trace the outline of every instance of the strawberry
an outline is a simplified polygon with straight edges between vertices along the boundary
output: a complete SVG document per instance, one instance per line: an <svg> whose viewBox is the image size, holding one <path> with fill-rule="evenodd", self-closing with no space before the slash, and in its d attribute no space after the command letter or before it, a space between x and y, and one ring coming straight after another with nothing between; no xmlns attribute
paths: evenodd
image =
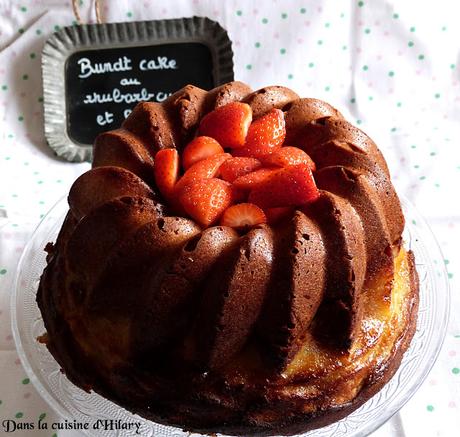
<svg viewBox="0 0 460 437"><path fill-rule="evenodd" d="M272 225L278 223L292 215L292 214L294 210L292 207L275 207L273 208L267 208L264 210L267 218L267 222Z"/></svg>
<svg viewBox="0 0 460 437"><path fill-rule="evenodd" d="M285 167L289 165L306 164L313 172L316 168L315 164L308 154L302 150L296 147L288 146L279 148L272 153L261 157L262 163L267 166L274 166Z"/></svg>
<svg viewBox="0 0 460 437"><path fill-rule="evenodd" d="M165 198L170 199L179 175L179 155L176 149L169 148L158 151L155 156L154 167L154 176L156 184L160 192Z"/></svg>
<svg viewBox="0 0 460 437"><path fill-rule="evenodd" d="M220 221L220 225L241 229L246 229L266 222L267 220L264 211L256 205L249 203L239 203L241 204L234 205L225 210Z"/></svg>
<svg viewBox="0 0 460 437"><path fill-rule="evenodd" d="M280 171L277 167L276 169L270 168L262 168L255 171L239 177L233 181L234 186L239 189L244 190L249 190L254 188L260 184L264 182L274 174Z"/></svg>
<svg viewBox="0 0 460 437"><path fill-rule="evenodd" d="M201 121L198 134L211 137L217 140L223 147L238 148L244 146L249 127L252 120L252 108L247 104L239 102L231 102L216 109L205 115Z"/></svg>
<svg viewBox="0 0 460 437"><path fill-rule="evenodd" d="M231 205L232 199L232 191L231 184L220 179L214 178L208 179L201 179L193 181L182 189L179 196L179 201L183 207L186 213L204 227L208 227L217 221L225 210Z"/></svg>
<svg viewBox="0 0 460 437"><path fill-rule="evenodd" d="M221 164L231 157L231 155L227 153L220 154L214 155L203 160L197 162L191 166L179 180L176 185L175 191L177 193L185 186L196 180L213 178L219 174L219 171Z"/></svg>
<svg viewBox="0 0 460 437"><path fill-rule="evenodd" d="M182 153L182 164L185 171L190 167L197 162L207 158L211 156L224 153L224 150L216 140L210 137L204 136L198 136L191 141L184 149Z"/></svg>
<svg viewBox="0 0 460 437"><path fill-rule="evenodd" d="M262 166L260 161L254 158L244 157L234 157L236 158L231 158L225 161L220 168L221 176L223 179L229 182L232 182L239 177L254 171L258 169Z"/></svg>
<svg viewBox="0 0 460 437"><path fill-rule="evenodd" d="M281 146L284 141L286 134L284 114L280 109L273 109L266 114L256 120L250 125L246 139L246 144L242 148L235 150L235 156L242 156L259 158L272 152Z"/></svg>
<svg viewBox="0 0 460 437"><path fill-rule="evenodd" d="M314 181L311 170L307 165L299 164L300 165L289 166L282 169L272 175L263 182L259 184L250 192L248 200L263 208L290 206L299 206L316 200L319 196L319 192Z"/></svg>

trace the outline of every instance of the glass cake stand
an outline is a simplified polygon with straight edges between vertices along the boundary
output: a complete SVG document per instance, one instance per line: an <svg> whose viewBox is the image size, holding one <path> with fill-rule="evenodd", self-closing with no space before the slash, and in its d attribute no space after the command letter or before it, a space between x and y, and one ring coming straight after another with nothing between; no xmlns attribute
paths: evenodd
<svg viewBox="0 0 460 437"><path fill-rule="evenodd" d="M46 263L44 248L47 243L55 240L68 208L66 199L62 198L42 220L24 251L18 267L11 305L13 335L21 361L30 379L40 394L59 415L70 422L88 423L89 429L81 432L93 437L137 436L134 424L140 424L139 433L145 437L173 436L177 437L198 436L175 428L153 423L129 412L95 393L86 393L72 384L60 370L59 366L45 346L36 340L45 330L35 299L39 278ZM450 299L447 276L441 252L435 239L425 221L407 200L401 199L407 223L404 238L406 247L414 251L420 282L420 303L416 333L398 371L384 388L357 410L345 418L331 425L302 435L320 437L365 436L377 429L399 410L411 397L426 378L438 355L444 338L448 322ZM108 430L102 429L98 420L114 420L113 424L124 424L125 428L131 424L131 429ZM92 429L98 425L100 429Z"/></svg>

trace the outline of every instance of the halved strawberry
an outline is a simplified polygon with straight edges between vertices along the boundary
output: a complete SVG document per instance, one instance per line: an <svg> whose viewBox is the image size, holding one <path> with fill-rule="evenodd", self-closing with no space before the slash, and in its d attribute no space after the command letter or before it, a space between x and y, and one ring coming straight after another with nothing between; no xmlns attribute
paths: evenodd
<svg viewBox="0 0 460 437"><path fill-rule="evenodd" d="M208 227L217 221L225 210L230 206L233 198L231 184L218 178L205 179L195 180L183 187L179 196L179 201L183 207L186 213L204 227Z"/></svg>
<svg viewBox="0 0 460 437"><path fill-rule="evenodd" d="M263 164L269 166L274 166L285 167L289 165L306 164L313 172L316 168L315 164L309 155L305 152L299 148L290 146L285 146L275 150L273 153L264 156L260 158Z"/></svg>
<svg viewBox="0 0 460 437"><path fill-rule="evenodd" d="M225 161L220 168L221 176L223 179L229 182L232 182L239 177L258 169L263 166L260 161L254 158L246 157L234 157L236 158L231 158Z"/></svg>
<svg viewBox="0 0 460 437"><path fill-rule="evenodd" d="M176 149L169 148L171 149L164 149L157 152L155 156L154 167L154 176L157 187L162 195L168 199L172 196L173 191L179 175L179 155Z"/></svg>
<svg viewBox="0 0 460 437"><path fill-rule="evenodd" d="M220 225L232 227L238 229L246 229L266 222L267 220L264 211L256 205L249 203L239 203L241 204L234 205L225 210L220 221Z"/></svg>
<svg viewBox="0 0 460 437"><path fill-rule="evenodd" d="M224 147L236 148L244 146L249 127L252 120L252 109L248 104L239 102L231 102L216 109L205 115L201 121L198 134L211 137L215 139Z"/></svg>
<svg viewBox="0 0 460 437"><path fill-rule="evenodd" d="M175 192L177 193L181 190L183 186L187 185L194 181L202 179L207 179L216 177L219 173L220 166L228 159L231 158L231 155L227 153L220 154L214 155L203 160L199 161L191 166L179 180L176 185Z"/></svg>
<svg viewBox="0 0 460 437"><path fill-rule="evenodd" d="M272 224L270 225L276 224L287 218L293 214L294 208L292 207L276 207L272 208L266 208L264 211L267 218L267 223Z"/></svg>
<svg viewBox="0 0 460 437"><path fill-rule="evenodd" d="M244 190L250 190L254 188L265 181L276 173L280 171L277 167L276 169L272 168L262 168L255 171L239 177L233 181L234 187Z"/></svg>
<svg viewBox="0 0 460 437"><path fill-rule="evenodd" d="M317 188L310 169L307 165L302 164L298 165L290 166L281 169L263 182L257 185L249 194L249 202L254 203L262 208L280 207L287 206L299 206L316 200L319 196L319 192Z"/></svg>
<svg viewBox="0 0 460 437"><path fill-rule="evenodd" d="M224 150L216 140L210 137L204 136L198 136L191 141L184 149L182 153L182 164L185 171L190 167L197 162L207 158L211 156L224 153Z"/></svg>
<svg viewBox="0 0 460 437"><path fill-rule="evenodd" d="M258 158L271 153L282 145L285 139L286 135L285 121L283 112L279 109L272 109L268 113L257 119L250 125L246 139L245 147L235 150L234 156L244 156Z"/></svg>

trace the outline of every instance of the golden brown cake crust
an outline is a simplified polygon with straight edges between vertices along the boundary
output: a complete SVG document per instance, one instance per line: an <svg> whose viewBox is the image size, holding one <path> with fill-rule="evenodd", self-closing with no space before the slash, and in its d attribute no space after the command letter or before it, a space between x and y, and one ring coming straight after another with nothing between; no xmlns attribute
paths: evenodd
<svg viewBox="0 0 460 437"><path fill-rule="evenodd" d="M371 138L347 122L337 110L321 100L300 98L290 89L274 86L253 92L242 82L233 82L208 92L189 85L160 104L139 104L120 129L102 134L95 142L93 169L77 180L69 195L70 210L55 245L48 245L48 264L42 276L37 297L47 331L48 347L71 381L87 390L92 390L149 419L199 432L241 435L290 435L323 426L348 415L378 391L395 373L415 331L418 303L418 278L412 253L400 249L404 218L384 158ZM215 226L204 230L190 219L173 215L156 188L152 177L156 151L172 147L182 149L194 134L204 114L234 100L248 102L257 118L276 106L284 111L287 131L286 144L303 148L315 160L320 199L275 226L261 225L242 235L229 227Z"/></svg>

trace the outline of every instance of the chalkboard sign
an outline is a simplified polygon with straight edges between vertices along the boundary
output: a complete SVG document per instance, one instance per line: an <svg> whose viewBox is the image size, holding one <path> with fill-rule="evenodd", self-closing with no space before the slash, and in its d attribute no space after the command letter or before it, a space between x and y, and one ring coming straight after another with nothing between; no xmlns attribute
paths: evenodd
<svg viewBox="0 0 460 437"><path fill-rule="evenodd" d="M66 98L68 134L73 141L91 145L98 133L119 127L135 105L141 101L150 101L161 102L174 92L189 83L204 89L211 89L214 85L211 52L206 45L199 43L177 43L142 47L132 47L76 52L68 58L66 65Z"/></svg>
<svg viewBox="0 0 460 437"><path fill-rule="evenodd" d="M233 55L230 41L226 32L217 22L201 17L179 19L124 23L97 24L67 27L54 34L47 42L43 51L43 77L45 124L45 134L48 142L58 155L72 161L91 160L92 143L99 133L119 127L136 104L141 101L162 102L170 95L189 83L204 89L210 89L223 83L233 80Z"/></svg>

